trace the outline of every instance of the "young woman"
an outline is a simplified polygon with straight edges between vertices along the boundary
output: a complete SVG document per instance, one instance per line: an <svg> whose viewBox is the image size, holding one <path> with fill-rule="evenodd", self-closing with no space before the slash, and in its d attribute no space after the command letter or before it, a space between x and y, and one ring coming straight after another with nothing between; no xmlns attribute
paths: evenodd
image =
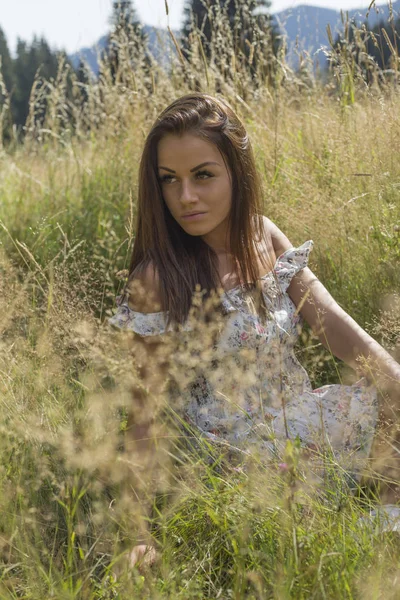
<svg viewBox="0 0 400 600"><path fill-rule="evenodd" d="M160 114L146 140L140 166L137 226L128 283L111 323L134 332L146 355L140 373L154 391L168 371L174 371L186 418L206 437L239 449L260 448L267 453L277 453L287 439L299 436L305 446L318 444L328 437L334 450L350 458L349 468L357 472L364 466L370 452L378 417L378 389L389 395L391 402L382 404L382 416L394 419L400 407L400 367L391 356L343 311L307 266L312 240L295 249L277 226L262 214L261 188L248 135L232 109L224 100L203 94L191 94L178 99ZM302 317L329 351L362 374L364 379L354 386L332 385L313 391L308 376L293 354ZM204 290L203 302L216 290L218 325L207 342L207 318L203 322L202 336L190 309L198 289ZM180 360L178 352L170 361L165 354L154 361L164 337L175 331L184 340L192 361ZM143 435L152 418L150 413L147 421L131 426L137 439ZM143 396L141 406L149 408Z"/></svg>

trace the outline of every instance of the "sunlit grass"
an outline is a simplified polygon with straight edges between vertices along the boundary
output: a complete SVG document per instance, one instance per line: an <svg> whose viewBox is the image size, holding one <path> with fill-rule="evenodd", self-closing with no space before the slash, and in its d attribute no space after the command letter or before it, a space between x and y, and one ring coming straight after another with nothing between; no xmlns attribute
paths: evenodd
<svg viewBox="0 0 400 600"><path fill-rule="evenodd" d="M179 419L179 407L165 407L163 394L152 400L163 417L154 428L154 452L144 456L123 438L136 370L131 337L111 330L104 319L111 314L121 282L114 275L128 265L136 208L138 162L146 133L159 110L177 96L196 88L215 93L221 90L244 120L251 136L264 186L265 212L297 245L312 237L315 243L311 266L341 305L399 357L400 223L400 102L396 87L367 88L354 79L355 103L344 102L343 88L304 81L278 60L273 85L252 79L243 61L237 60L225 78L212 60L205 71L202 55L193 48L193 64L182 65L179 57L171 56L171 72L141 62L133 77L113 82L108 75L88 86L89 105L70 104L74 131L54 116L62 105L62 85L52 91L54 109L47 122L36 125L31 117L25 145L0 155L0 421L1 425L0 462L0 597L5 598L199 598L395 598L399 596L397 534L383 534L379 522L371 526L361 520L378 501L373 488L353 489L337 460L325 455L325 476L317 477L296 447L288 446L283 464L266 464L255 452L246 469L235 468L222 453L199 441L189 444ZM298 353L316 385L338 381L335 360L305 331ZM143 531L146 518L160 554L159 562L146 577L127 568L126 553ZM344 381L352 377L339 366ZM146 516L145 504L152 504L151 514Z"/></svg>

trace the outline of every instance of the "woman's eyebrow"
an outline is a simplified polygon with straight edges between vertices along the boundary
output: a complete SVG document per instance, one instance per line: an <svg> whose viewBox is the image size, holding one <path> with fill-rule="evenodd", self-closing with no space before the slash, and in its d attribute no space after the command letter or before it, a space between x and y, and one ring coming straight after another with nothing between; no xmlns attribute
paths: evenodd
<svg viewBox="0 0 400 600"><path fill-rule="evenodd" d="M219 163L211 161L207 161L207 162L202 163L199 165L190 170L190 172L193 172L207 165L214 165L221 166ZM176 173L177 172L173 170L163 166L160 166L157 168L162 169L168 171L172 173Z"/></svg>

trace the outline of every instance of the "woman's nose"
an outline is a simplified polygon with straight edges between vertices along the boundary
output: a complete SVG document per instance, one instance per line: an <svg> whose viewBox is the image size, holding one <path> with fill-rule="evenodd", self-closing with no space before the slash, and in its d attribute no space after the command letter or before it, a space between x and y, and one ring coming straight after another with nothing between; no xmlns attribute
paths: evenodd
<svg viewBox="0 0 400 600"><path fill-rule="evenodd" d="M181 202L186 203L191 203L199 199L194 185L191 182L187 181L182 181L181 190Z"/></svg>

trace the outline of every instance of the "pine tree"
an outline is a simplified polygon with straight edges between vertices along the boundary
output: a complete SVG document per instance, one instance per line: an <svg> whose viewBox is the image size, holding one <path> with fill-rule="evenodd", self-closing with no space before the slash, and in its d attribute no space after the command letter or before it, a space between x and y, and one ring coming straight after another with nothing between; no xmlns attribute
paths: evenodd
<svg viewBox="0 0 400 600"><path fill-rule="evenodd" d="M59 71L59 63L63 56L67 71L73 67L66 58L65 53L61 52L53 52L46 40L35 36L30 44L18 38L17 43L16 58L11 58L6 38L0 27L0 53L2 66L1 68L2 76L9 97L10 107L7 119L3 119L3 139L10 138L12 125L16 125L20 135L25 125L30 109L29 103L31 98L34 112L32 115L33 123L41 123L44 119L48 104L48 86L46 82L55 82ZM65 80L66 99L72 99L72 79L69 75ZM5 100L0 87L0 112Z"/></svg>
<svg viewBox="0 0 400 600"><path fill-rule="evenodd" d="M266 76L267 73L260 72L260 62L267 64L272 55L276 55L280 46L279 32L273 26L271 17L268 11L272 2L268 0L186 0L184 11L184 23L182 29L183 47L186 57L190 59L190 37L194 30L199 30L205 55L210 58L212 51L214 29L216 22L221 16L228 20L233 45L236 53L241 53L247 60L251 72ZM214 55L219 53L214 40ZM220 40L223 45L227 40Z"/></svg>
<svg viewBox="0 0 400 600"><path fill-rule="evenodd" d="M76 72L76 79L79 84L79 93L80 103L84 106L88 100L88 96L87 87L90 85L91 81L90 69L85 61L84 62L81 58L78 68Z"/></svg>
<svg viewBox="0 0 400 600"><path fill-rule="evenodd" d="M57 74L59 57L57 53L52 52L44 37L39 40L35 39L30 50L33 54L33 60L40 69L40 74L43 79L48 80Z"/></svg>
<svg viewBox="0 0 400 600"><path fill-rule="evenodd" d="M366 44L368 53L375 61L382 70L392 69L397 70L395 63L399 56L400 24L400 17L394 22L384 22L382 21L371 30L371 34L366 34Z"/></svg>
<svg viewBox="0 0 400 600"><path fill-rule="evenodd" d="M216 2L213 0L186 0L184 7L184 20L182 28L183 46L185 51L187 46L185 42L189 37L193 30L197 29L202 32L202 37L205 42L203 45L208 49L208 44L210 43L212 31L211 26L211 20L212 10Z"/></svg>
<svg viewBox="0 0 400 600"><path fill-rule="evenodd" d="M12 60L10 54L6 37L3 30L0 27L0 49L1 63L2 65L1 69L4 82L9 93L12 91L12 87L14 82L13 71L13 67Z"/></svg>
<svg viewBox="0 0 400 600"><path fill-rule="evenodd" d="M334 42L330 57L330 66L337 67L344 64L352 64L355 72L369 83L375 82L377 74L380 80L386 74L390 75L398 71L400 28L400 17L394 22L387 22L381 21L370 30L367 21L360 29L356 22L348 22L343 33L339 34Z"/></svg>
<svg viewBox="0 0 400 600"><path fill-rule="evenodd" d="M33 86L36 78L35 99L35 121L43 120L46 111L45 88L45 82L56 78L58 70L59 53L53 53L45 39L34 37L30 46L25 42L19 39L17 43L17 55L13 62L13 66L15 83L15 91L12 97L11 106L13 118L13 122L20 128L25 125L30 110L29 103Z"/></svg>
<svg viewBox="0 0 400 600"><path fill-rule="evenodd" d="M113 3L113 12L111 18L111 24L114 31L124 30L125 31L129 31L132 26L134 28L140 26L139 20L138 20L135 8L132 4L132 0L115 0Z"/></svg>
<svg viewBox="0 0 400 600"><path fill-rule="evenodd" d="M26 42L18 39L17 44L17 55L13 63L15 80L15 91L12 98L12 108L13 122L18 126L24 125L28 114L29 99L36 71L36 67L32 67L32 56L30 56L29 48Z"/></svg>
<svg viewBox="0 0 400 600"><path fill-rule="evenodd" d="M14 82L13 69L12 60L10 54L6 37L2 29L0 27L0 60L2 85L0 85L0 120L0 148L3 143L7 143L11 140L12 118L9 102L13 92Z"/></svg>
<svg viewBox="0 0 400 600"><path fill-rule="evenodd" d="M115 0L113 3L113 11L110 21L112 29L108 39L106 53L112 79L113 83L117 82L129 84L131 72L143 58L143 50L146 55L147 47L147 37L144 33L131 0Z"/></svg>

